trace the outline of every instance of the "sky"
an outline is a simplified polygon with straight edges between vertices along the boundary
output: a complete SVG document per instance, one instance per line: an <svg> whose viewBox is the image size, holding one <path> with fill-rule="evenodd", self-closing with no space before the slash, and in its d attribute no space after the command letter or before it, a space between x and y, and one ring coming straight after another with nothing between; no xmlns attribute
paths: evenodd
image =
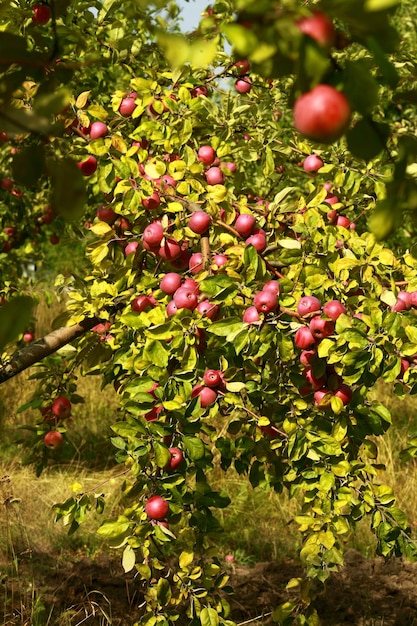
<svg viewBox="0 0 417 626"><path fill-rule="evenodd" d="M197 26L201 18L201 14L208 5L210 5L210 0L190 0L187 3L186 0L177 0L177 4L182 10L182 16L181 29L187 32L193 30Z"/></svg>

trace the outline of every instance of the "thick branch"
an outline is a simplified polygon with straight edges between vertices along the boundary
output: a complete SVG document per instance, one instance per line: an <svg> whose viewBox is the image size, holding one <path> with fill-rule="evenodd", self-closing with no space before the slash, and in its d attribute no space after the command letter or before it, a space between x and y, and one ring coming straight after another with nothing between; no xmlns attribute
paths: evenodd
<svg viewBox="0 0 417 626"><path fill-rule="evenodd" d="M11 358L9 362L0 367L0 384L6 381L55 352L67 344L70 343L90 330L100 321L99 318L94 317L92 318L86 318L78 324L68 327L62 327L50 333L43 338L36 341L15 353Z"/></svg>

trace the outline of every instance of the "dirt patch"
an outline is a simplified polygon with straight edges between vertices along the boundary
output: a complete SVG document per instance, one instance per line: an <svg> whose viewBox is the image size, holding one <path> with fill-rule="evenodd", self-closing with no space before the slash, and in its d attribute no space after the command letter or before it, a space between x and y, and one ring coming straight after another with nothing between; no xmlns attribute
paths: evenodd
<svg viewBox="0 0 417 626"><path fill-rule="evenodd" d="M96 625L129 626L138 618L138 606L141 600L137 584L132 575L123 575L119 559L103 554L93 560L87 557L59 565L52 556L34 554L20 563L19 576L2 577L0 588L0 606L6 607L2 623L8 626L33 624L33 608L36 604L47 626L76 625L82 623L88 626ZM417 565L399 560L367 559L353 549L345 554L346 565L323 587L317 587L317 597L314 604L324 626L417 626ZM290 578L302 576L302 569L293 562L285 561L278 563L260 563L252 567L236 564L231 567L231 582L235 592L231 597L232 617L238 624L264 625L273 624L271 614L274 608L291 597L285 586ZM29 583L32 572L33 589Z"/></svg>

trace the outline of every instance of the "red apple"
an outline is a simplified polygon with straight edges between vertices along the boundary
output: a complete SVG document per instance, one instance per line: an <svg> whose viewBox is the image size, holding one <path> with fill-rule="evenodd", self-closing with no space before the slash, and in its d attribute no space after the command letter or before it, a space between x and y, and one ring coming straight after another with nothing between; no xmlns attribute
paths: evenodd
<svg viewBox="0 0 417 626"><path fill-rule="evenodd" d="M263 290L257 293L254 297L254 305L258 312L266 314L275 311L278 305L278 298L277 294L270 290Z"/></svg>
<svg viewBox="0 0 417 626"><path fill-rule="evenodd" d="M52 450L55 449L61 445L63 441L63 436L59 431L53 430L48 432L47 432L44 437L44 445L48 448Z"/></svg>
<svg viewBox="0 0 417 626"><path fill-rule="evenodd" d="M131 310L137 313L140 313L153 306L148 296L142 295L136 297L130 302Z"/></svg>
<svg viewBox="0 0 417 626"><path fill-rule="evenodd" d="M199 148L197 155L198 160L204 164L205 165L212 165L216 158L216 153L214 149L210 146L208 145L204 145Z"/></svg>
<svg viewBox="0 0 417 626"><path fill-rule="evenodd" d="M152 519L159 520L163 520L167 515L169 511L169 505L167 501L163 498L159 496L155 495L148 499L145 505L145 511L148 517Z"/></svg>
<svg viewBox="0 0 417 626"><path fill-rule="evenodd" d="M254 216L250 214L240 214L237 218L235 222L234 227L239 234L243 237L249 237L253 232L255 228L256 224L256 220Z"/></svg>
<svg viewBox="0 0 417 626"><path fill-rule="evenodd" d="M347 385L342 383L334 393L334 396L342 400L344 406L345 406L351 402L352 398L352 392L351 388Z"/></svg>
<svg viewBox="0 0 417 626"><path fill-rule="evenodd" d="M346 313L346 308L340 301L336 300L331 300L325 304L323 308L323 312L330 318L335 321L337 320L339 316Z"/></svg>
<svg viewBox="0 0 417 626"><path fill-rule="evenodd" d="M196 253L192 254L189 260L189 270L190 270L192 274L196 274L203 270L204 269L203 262L203 255L200 253Z"/></svg>
<svg viewBox="0 0 417 626"><path fill-rule="evenodd" d="M322 159L317 155L313 153L313 154L307 156L303 163L303 168L306 172L310 173L311 172L317 172L320 168L324 166L324 163Z"/></svg>
<svg viewBox="0 0 417 626"><path fill-rule="evenodd" d="M130 95L122 99L122 100L119 107L119 112L121 115L126 117L132 115L133 112L136 108L135 98L137 97L137 93L131 93Z"/></svg>
<svg viewBox="0 0 417 626"><path fill-rule="evenodd" d="M185 309L194 310L198 303L198 297L196 293L192 290L186 287L181 287L177 289L173 296L173 300L178 310L179 309Z"/></svg>
<svg viewBox="0 0 417 626"><path fill-rule="evenodd" d="M334 324L333 320L327 320L322 318L318 316L316 316L311 319L309 326L312 334L316 340L320 340L327 337L331 336L334 332Z"/></svg>
<svg viewBox="0 0 417 626"><path fill-rule="evenodd" d="M99 138L104 137L108 134L108 128L106 124L100 121L96 121L91 124L90 131L90 139L94 140Z"/></svg>
<svg viewBox="0 0 417 626"><path fill-rule="evenodd" d="M203 386L199 384L196 384L193 389L191 394L191 398L199 396L202 409L212 405L216 402L217 396L217 391L207 386Z"/></svg>
<svg viewBox="0 0 417 626"><path fill-rule="evenodd" d="M266 248L267 247L266 236L261 232L259 232L248 237L245 242L245 246L253 245L255 249L256 249L258 253L262 253Z"/></svg>
<svg viewBox="0 0 417 626"><path fill-rule="evenodd" d="M251 324L257 322L259 322L261 318L257 309L255 306L251 306L247 309L246 309L241 320L245 323Z"/></svg>
<svg viewBox="0 0 417 626"><path fill-rule="evenodd" d="M224 176L220 168L215 166L214 166L206 170L205 175L206 180L209 185L213 185L222 184L224 183Z"/></svg>
<svg viewBox="0 0 417 626"><path fill-rule="evenodd" d="M349 124L351 116L351 109L348 101L345 95L332 86L324 84L319 84L310 91L301 95L295 102L293 113L294 119L294 125L297 131L308 138L319 142L328 143L332 143L341 137L347 128Z"/></svg>
<svg viewBox="0 0 417 626"><path fill-rule="evenodd" d="M228 259L227 255L221 254L216 254L212 256L212 261L219 269L222 267L227 263Z"/></svg>
<svg viewBox="0 0 417 626"><path fill-rule="evenodd" d="M304 296L297 302L297 311L300 316L305 316L309 314L317 312L321 310L321 303L319 299L314 296Z"/></svg>
<svg viewBox="0 0 417 626"><path fill-rule="evenodd" d="M278 281L276 280L270 280L265 283L262 288L262 291L270 291L276 294L277 295L279 295L280 291L280 285Z"/></svg>
<svg viewBox="0 0 417 626"><path fill-rule="evenodd" d="M158 255L162 258L168 261L172 261L179 257L182 251L180 243L174 239L170 238L165 238L165 243L160 247L158 251Z"/></svg>
<svg viewBox="0 0 417 626"><path fill-rule="evenodd" d="M101 221L111 224L116 220L117 216L117 215L110 206L105 205L101 205L98 209L96 213L97 218Z"/></svg>
<svg viewBox="0 0 417 626"><path fill-rule="evenodd" d="M147 226L144 230L142 235L143 241L147 243L150 247L159 246L164 236L164 231L163 227L161 223L156 221Z"/></svg>
<svg viewBox="0 0 417 626"><path fill-rule="evenodd" d="M178 310L178 309L173 299L167 304L166 308L166 312L168 316L171 316L175 314Z"/></svg>
<svg viewBox="0 0 417 626"><path fill-rule="evenodd" d="M44 25L50 20L51 16L51 8L46 4L42 4L40 3L33 6L33 10L32 21L36 24L40 25Z"/></svg>
<svg viewBox="0 0 417 626"><path fill-rule="evenodd" d="M160 204L160 197L158 192L154 191L151 196L142 199L142 205L145 209L150 210L154 210L158 208Z"/></svg>
<svg viewBox="0 0 417 626"><path fill-rule="evenodd" d="M330 395L331 394L330 390L326 388L321 389L314 392L314 403L316 407L319 407L320 405L323 401L325 397ZM327 402L322 406L319 408L321 408L325 410L330 406Z"/></svg>
<svg viewBox="0 0 417 626"><path fill-rule="evenodd" d="M240 75L244 75L248 73L250 68L250 63L248 59L243 59L238 61L233 64L233 67L237 69Z"/></svg>
<svg viewBox="0 0 417 626"><path fill-rule="evenodd" d="M217 370L209 369L204 373L203 380L206 385L213 388L220 386L223 382L223 373L221 370Z"/></svg>
<svg viewBox="0 0 417 626"><path fill-rule="evenodd" d="M175 471L181 464L183 460L183 456L182 452L179 448L175 447L170 447L169 450L171 456L168 462L165 467L165 470L170 471Z"/></svg>
<svg viewBox="0 0 417 626"><path fill-rule="evenodd" d="M33 332L29 332L29 331L23 334L23 341L27 343L28 343L32 342L35 338L35 336Z"/></svg>
<svg viewBox="0 0 417 626"><path fill-rule="evenodd" d="M206 299L198 303L196 310L203 316L209 318L207 319L216 320L219 314L220 308L218 304L213 303Z"/></svg>
<svg viewBox="0 0 417 626"><path fill-rule="evenodd" d="M307 367L311 366L311 362L314 357L315 357L317 353L316 350L310 349L308 350L303 350L301 354L300 355L300 363L305 366Z"/></svg>
<svg viewBox="0 0 417 626"><path fill-rule="evenodd" d="M294 342L297 347L303 350L308 349L315 345L316 345L316 340L311 331L307 326L302 326L295 332Z"/></svg>
<svg viewBox="0 0 417 626"><path fill-rule="evenodd" d="M51 413L59 419L63 419L69 417L71 412L71 403L69 399L63 396L59 396L52 402L51 409Z"/></svg>
<svg viewBox="0 0 417 626"><path fill-rule="evenodd" d="M177 289L181 286L182 278L178 273L172 272L168 272L162 279L160 283L159 287L165 294L169 295L173 295Z"/></svg>
<svg viewBox="0 0 417 626"><path fill-rule="evenodd" d="M330 18L320 11L317 10L310 16L302 18L296 22L298 29L304 34L308 35L324 48L328 50L335 45L336 39L336 30Z"/></svg>
<svg viewBox="0 0 417 626"><path fill-rule="evenodd" d="M241 78L237 80L236 81L234 86L237 92L241 94L244 94L249 93L252 87L250 79L247 77L245 78Z"/></svg>
<svg viewBox="0 0 417 626"><path fill-rule="evenodd" d="M97 160L94 156L90 155L86 160L82 162L78 162L77 165L84 176L89 176L95 173L98 165Z"/></svg>
<svg viewBox="0 0 417 626"><path fill-rule="evenodd" d="M311 386L315 391L320 389L325 385L326 381L326 376L322 376L317 378L310 367L309 367L304 370L303 375L306 380Z"/></svg>
<svg viewBox="0 0 417 626"><path fill-rule="evenodd" d="M193 213L188 222L188 227L195 233L201 235L206 232L210 225L212 220L210 216L204 211L197 211Z"/></svg>
<svg viewBox="0 0 417 626"><path fill-rule="evenodd" d="M349 227L351 223L349 219L346 216L340 215L336 218L336 225L339 226L346 228L350 228Z"/></svg>

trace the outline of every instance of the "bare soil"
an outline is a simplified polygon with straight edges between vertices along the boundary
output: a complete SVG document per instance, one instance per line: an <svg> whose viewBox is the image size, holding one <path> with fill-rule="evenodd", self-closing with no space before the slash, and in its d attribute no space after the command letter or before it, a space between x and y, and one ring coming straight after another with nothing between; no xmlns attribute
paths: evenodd
<svg viewBox="0 0 417 626"><path fill-rule="evenodd" d="M81 556L63 563L63 559L43 554L21 555L18 572L7 576L5 564L0 563L0 615L3 626L47 626L93 625L130 626L137 619L140 597L134 577L123 574L119 560L103 553L95 559ZM346 565L323 587L317 588L317 597L314 603L323 626L417 626L417 565L400 560L367 559L355 550L349 550L345 557ZM285 588L289 579L302 575L302 569L291 561L260 563L251 567L238 564L230 565L231 583L235 592L229 599L232 609L232 617L238 624L265 625L272 624L271 612L277 606L291 597ZM34 606L38 606L36 622L34 618Z"/></svg>

